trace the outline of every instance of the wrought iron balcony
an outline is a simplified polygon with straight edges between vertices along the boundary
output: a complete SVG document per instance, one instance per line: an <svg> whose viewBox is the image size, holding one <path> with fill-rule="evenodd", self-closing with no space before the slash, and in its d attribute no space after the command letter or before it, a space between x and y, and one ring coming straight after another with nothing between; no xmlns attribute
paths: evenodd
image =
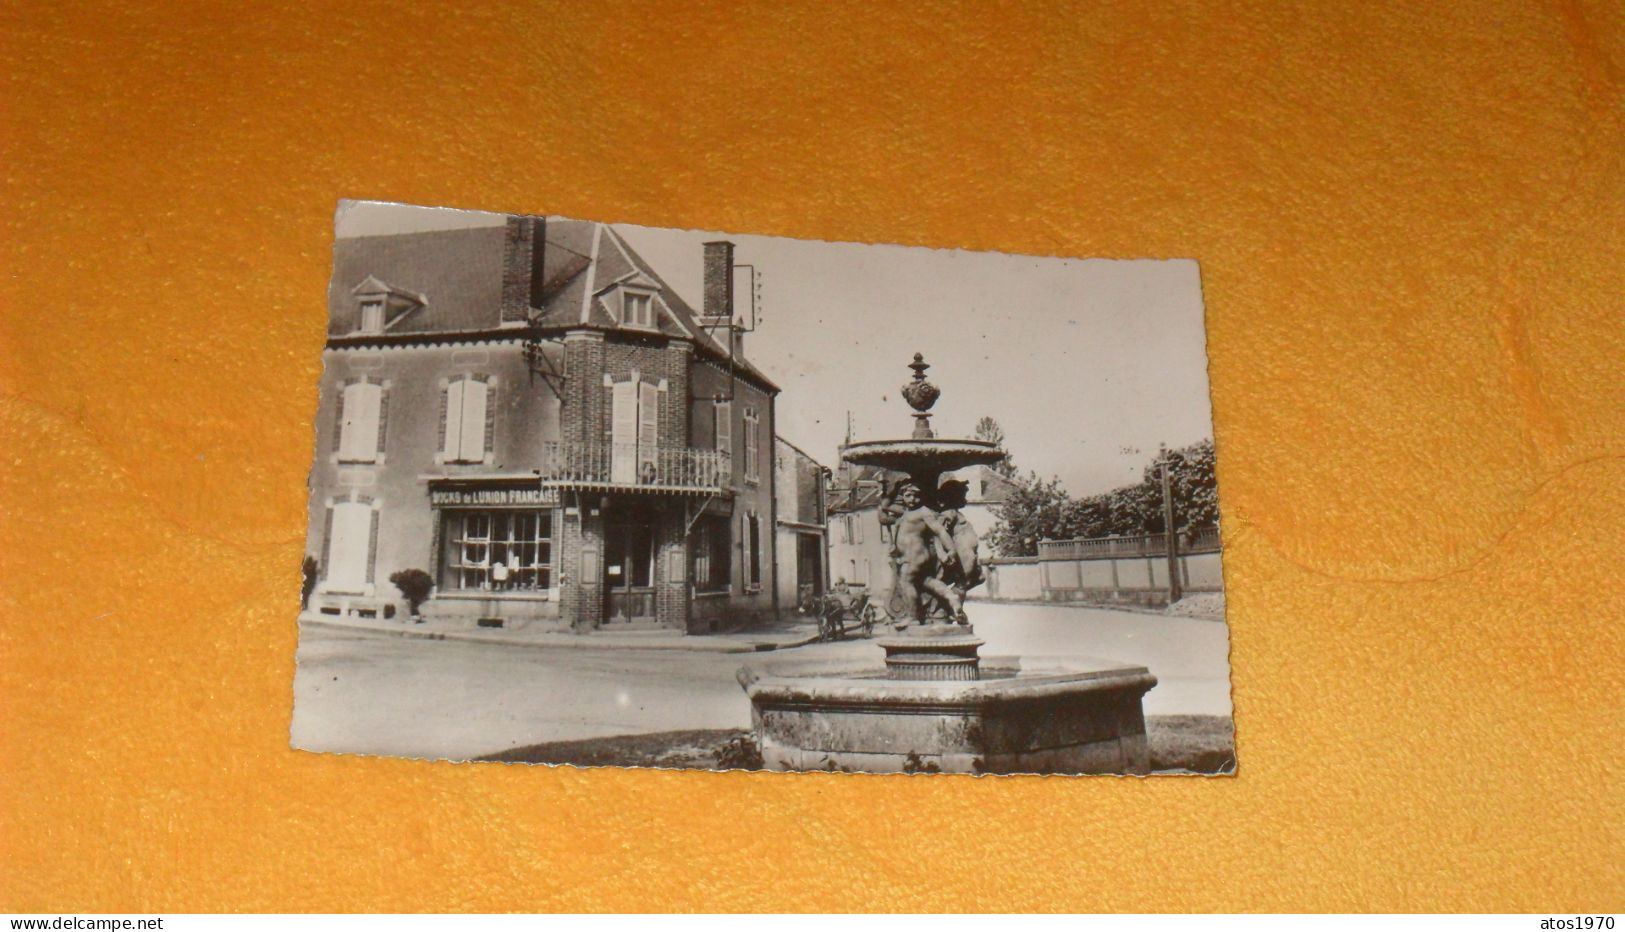
<svg viewBox="0 0 1625 932"><path fill-rule="evenodd" d="M644 489L659 491L720 493L731 487L732 475L731 459L727 453L719 450L596 442L549 441L543 444L542 460L537 472L546 484L559 487Z"/></svg>

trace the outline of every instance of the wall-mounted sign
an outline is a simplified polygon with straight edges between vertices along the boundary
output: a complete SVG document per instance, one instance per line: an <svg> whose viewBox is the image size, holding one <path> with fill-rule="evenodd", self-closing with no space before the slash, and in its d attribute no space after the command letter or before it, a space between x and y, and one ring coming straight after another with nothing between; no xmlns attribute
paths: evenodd
<svg viewBox="0 0 1625 932"><path fill-rule="evenodd" d="M436 507L507 506L549 506L558 505L558 489L543 489L535 487L516 488L430 489L431 505Z"/></svg>

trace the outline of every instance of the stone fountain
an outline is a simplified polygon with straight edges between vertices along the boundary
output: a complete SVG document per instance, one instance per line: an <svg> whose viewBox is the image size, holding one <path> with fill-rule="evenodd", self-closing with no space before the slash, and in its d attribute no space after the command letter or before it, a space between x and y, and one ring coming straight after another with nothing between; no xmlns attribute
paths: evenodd
<svg viewBox="0 0 1625 932"><path fill-rule="evenodd" d="M1055 773L1146 773L1149 765L1141 698L1157 681L1146 669L1082 657L1050 658L980 657L982 645L964 608L965 595L981 583L974 530L962 514L964 483L940 481L943 474L970 466L998 463L1005 455L991 442L936 438L928 413L941 393L924 375L929 366L917 352L901 394L914 411L915 426L909 439L852 442L841 450L844 462L884 468L888 474L881 502L880 522L890 533L894 585L885 603L896 633L879 639L884 665L832 659L751 664L739 670L739 680L752 703L753 725L766 768L774 770L837 770L870 772Z"/></svg>

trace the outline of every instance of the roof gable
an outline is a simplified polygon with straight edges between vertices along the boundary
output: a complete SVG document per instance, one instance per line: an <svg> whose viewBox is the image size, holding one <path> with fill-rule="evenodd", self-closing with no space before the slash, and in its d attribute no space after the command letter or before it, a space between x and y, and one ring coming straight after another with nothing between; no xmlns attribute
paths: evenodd
<svg viewBox="0 0 1625 932"><path fill-rule="evenodd" d="M329 287L329 337L357 334L360 324L359 296L384 292L413 298L421 307L389 323L391 334L485 332L502 327L502 277L508 230L503 225L340 239L334 245L334 271ZM548 329L572 329L584 326L611 331L649 332L622 324L617 294L627 287L648 289L655 295L656 329L664 336L692 341L698 355L727 363L731 353L699 324L695 310L609 225L594 221L548 218L544 228L541 305L532 309L531 324ZM735 354L731 361L736 372L774 393L778 387L743 356Z"/></svg>

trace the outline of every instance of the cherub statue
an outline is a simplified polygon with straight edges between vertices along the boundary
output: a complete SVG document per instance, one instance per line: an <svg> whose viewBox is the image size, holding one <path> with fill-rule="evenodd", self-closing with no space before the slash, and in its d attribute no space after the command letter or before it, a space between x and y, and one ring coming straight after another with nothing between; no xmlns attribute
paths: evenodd
<svg viewBox="0 0 1625 932"><path fill-rule="evenodd" d="M983 583L983 572L979 564L978 537L973 527L960 510L967 504L968 484L961 480L949 480L940 485L937 502L941 521L951 540L952 559L948 563L948 581L961 595Z"/></svg>
<svg viewBox="0 0 1625 932"><path fill-rule="evenodd" d="M881 525L893 527L893 556L896 568L895 584L905 611L911 614L916 623L925 623L927 612L924 596L929 595L941 601L951 617L962 624L967 623L959 593L942 578L945 566L956 558L952 549L953 539L937 513L927 505L920 487L912 479L902 479L885 489L880 506Z"/></svg>

